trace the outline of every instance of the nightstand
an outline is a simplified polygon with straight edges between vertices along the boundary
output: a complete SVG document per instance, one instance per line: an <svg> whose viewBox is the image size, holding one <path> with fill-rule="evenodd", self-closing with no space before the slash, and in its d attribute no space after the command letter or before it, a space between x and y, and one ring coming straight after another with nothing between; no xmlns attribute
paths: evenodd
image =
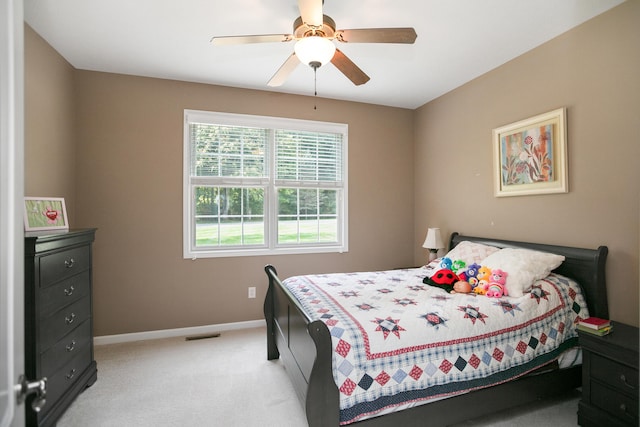
<svg viewBox="0 0 640 427"><path fill-rule="evenodd" d="M638 366L639 328L616 322L612 322L614 328L610 334L603 336L598 336L579 331L579 338L583 353L582 384L582 398L579 403L578 416L578 424L584 427L616 426L638 426L639 373Z"/></svg>

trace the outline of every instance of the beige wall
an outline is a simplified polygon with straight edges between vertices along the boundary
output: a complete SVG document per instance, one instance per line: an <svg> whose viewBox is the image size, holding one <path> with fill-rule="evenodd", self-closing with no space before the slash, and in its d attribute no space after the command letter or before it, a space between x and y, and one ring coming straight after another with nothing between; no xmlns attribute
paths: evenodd
<svg viewBox="0 0 640 427"><path fill-rule="evenodd" d="M316 111L312 98L120 75L79 71L76 77L78 140L78 225L99 227L95 249L95 329L99 335L262 319L262 303L266 290L265 264L272 262L283 276L312 271L370 269L376 266L395 267L410 264L413 253L413 170L413 111L318 99ZM337 254L199 259L195 261L182 259L182 183L183 109L193 109L289 117L347 123L349 127L349 253ZM258 299L247 299L248 286L258 286Z"/></svg>
<svg viewBox="0 0 640 427"><path fill-rule="evenodd" d="M429 226L439 226L447 232L458 231L465 234L593 248L603 244L609 247L607 266L608 296L611 319L638 325L640 157L640 1L626 3L598 17L416 110L415 172L416 237L414 260L423 256L417 248L420 235ZM493 197L492 162L492 129L560 107L567 107L569 174L569 194L498 198Z"/></svg>
<svg viewBox="0 0 640 427"><path fill-rule="evenodd" d="M65 197L67 212L71 221L75 221L76 177L76 143L75 139L74 68L31 29L25 25L25 142L25 196Z"/></svg>
<svg viewBox="0 0 640 427"><path fill-rule="evenodd" d="M427 226L440 226L444 231L590 247L605 243L610 249L608 269L611 318L638 324L638 247L639 189L637 136L638 132L638 32L631 24L638 21L638 6L629 2L415 111L362 104L155 79L74 70L28 27L25 40L27 64L27 102L26 121L27 191L47 196L52 191L64 196L73 212L72 227L99 227L95 246L94 301L96 335L104 335L260 319L266 285L262 267L272 262L283 276L313 272L390 268L422 262L425 255L421 245ZM182 260L182 113L184 108L289 117L347 123L349 127L350 252L338 254ZM491 128L563 106L568 108L570 194L496 199L492 196L491 165ZM69 154L55 161L58 182L53 189L45 166L60 152ZM247 286L258 286L258 299L247 299Z"/></svg>

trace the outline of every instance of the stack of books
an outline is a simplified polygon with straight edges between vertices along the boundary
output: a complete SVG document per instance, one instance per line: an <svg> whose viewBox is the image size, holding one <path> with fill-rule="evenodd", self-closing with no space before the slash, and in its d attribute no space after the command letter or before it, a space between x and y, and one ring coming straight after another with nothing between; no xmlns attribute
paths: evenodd
<svg viewBox="0 0 640 427"><path fill-rule="evenodd" d="M589 317L578 322L577 326L578 330L600 336L606 335L612 331L612 327L611 323L608 319L604 319L595 317Z"/></svg>

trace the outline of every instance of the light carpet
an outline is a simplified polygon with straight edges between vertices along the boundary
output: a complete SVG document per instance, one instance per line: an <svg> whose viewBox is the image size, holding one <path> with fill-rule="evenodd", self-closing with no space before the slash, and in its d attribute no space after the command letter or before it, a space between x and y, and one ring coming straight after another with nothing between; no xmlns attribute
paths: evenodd
<svg viewBox="0 0 640 427"><path fill-rule="evenodd" d="M303 411L281 362L266 360L266 328L255 328L223 332L220 337L188 341L183 338L172 338L95 346L95 357L98 367L98 381L81 394L58 422L58 427L172 427L177 426L264 427L303 427L307 425ZM455 426L504 427L577 426L578 390L573 393L551 400L545 400L490 416L461 423Z"/></svg>

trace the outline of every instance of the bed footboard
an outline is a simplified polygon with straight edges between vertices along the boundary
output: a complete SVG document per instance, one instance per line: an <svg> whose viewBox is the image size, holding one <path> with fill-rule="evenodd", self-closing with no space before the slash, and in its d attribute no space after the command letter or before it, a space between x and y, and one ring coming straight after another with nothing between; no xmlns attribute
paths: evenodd
<svg viewBox="0 0 640 427"><path fill-rule="evenodd" d="M278 359L280 355L276 341L275 329L276 331L275 321L274 292L273 277L278 277L274 267L267 265L265 271L269 279L269 284L263 307L264 314L266 322L267 334L267 359L270 360Z"/></svg>
<svg viewBox="0 0 640 427"><path fill-rule="evenodd" d="M310 320L298 302L282 284L274 267L267 264L265 271L270 282L264 304L264 313L267 325L267 356L269 360L280 358L306 411L307 419L310 427L321 426L337 426L339 422L339 394L333 378L332 367L332 345L329 330L323 322Z"/></svg>

